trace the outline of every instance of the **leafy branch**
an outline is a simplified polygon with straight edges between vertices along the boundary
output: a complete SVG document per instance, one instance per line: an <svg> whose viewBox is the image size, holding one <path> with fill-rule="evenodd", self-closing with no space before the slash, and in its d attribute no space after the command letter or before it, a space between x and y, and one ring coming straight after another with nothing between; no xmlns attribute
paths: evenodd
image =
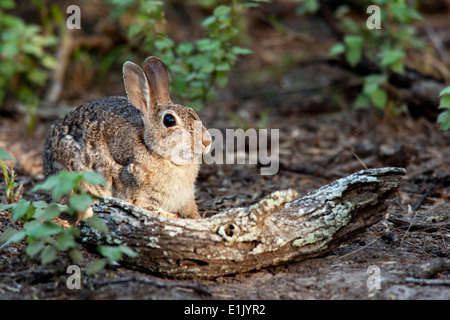
<svg viewBox="0 0 450 320"><path fill-rule="evenodd" d="M173 87L174 91L193 108L198 109L202 107L204 102L209 102L213 100L216 94L215 87L222 88L228 84L228 72L234 68L239 56L251 53L249 49L236 45L238 39L242 33L240 20L247 8L256 6L263 0L251 1L234 1L230 4L219 5L213 10L212 15L204 19L201 26L204 33L204 37L192 41L177 43L167 34L167 21L164 14L163 1L113 0L108 0L113 6L111 13L113 19L123 19L125 12L132 13L133 17L132 22L127 25L127 38L133 48L158 56L171 66L171 71L174 76Z"/></svg>
<svg viewBox="0 0 450 320"><path fill-rule="evenodd" d="M365 22L357 21L350 14L350 8L346 5L341 5L334 11L333 15L343 39L333 46L329 51L330 56L342 56L351 68L355 68L365 59L375 66L376 72L363 77L363 86L353 105L356 108L366 108L371 105L381 110L385 110L392 100L387 91L389 77L392 73L403 74L408 50L415 49L423 49L424 43L415 37L415 27L411 24L415 21L421 21L422 17L413 5L401 0L377 0L370 2L361 2L358 7L365 16L368 5L374 4L379 7L379 20L382 25L379 29L369 29ZM307 0L300 5L299 13L303 14L315 12L320 9L320 0Z"/></svg>
<svg viewBox="0 0 450 320"><path fill-rule="evenodd" d="M76 240L79 235L79 231L75 226L65 227L56 221L64 214L74 217L87 209L95 199L80 187L81 182L93 185L105 184L105 180L102 176L94 172L74 172L62 171L57 175L49 177L44 183L35 186L31 191L46 190L52 190L53 200L50 204L44 201L30 201L22 198L18 202L0 205L0 211L9 210L14 224L3 232L0 237L1 248L10 244L26 240L25 252L30 259L39 254L40 260L43 265L54 262L57 258L58 253L66 253L72 262L78 262L83 259L80 249L80 245ZM123 254L134 258L137 254L126 246L100 246L96 249L104 259L98 259L90 262L87 269L88 274L96 272L104 268L107 263L111 264L121 259ZM92 227L99 232L109 236L109 230L105 223L95 215L86 221ZM68 205L62 205L55 202L63 196L69 196ZM0 148L0 155L4 160L8 155L4 150Z"/></svg>
<svg viewBox="0 0 450 320"><path fill-rule="evenodd" d="M0 103L1 106L8 92L12 93L14 97L28 105L36 105L38 98L37 92L45 87L49 76L49 70L53 69L57 63L53 55L47 51L55 46L58 40L55 35L45 33L39 25L26 23L20 18L7 13L7 10L15 8L15 1L11 0L1 0L0 5Z"/></svg>

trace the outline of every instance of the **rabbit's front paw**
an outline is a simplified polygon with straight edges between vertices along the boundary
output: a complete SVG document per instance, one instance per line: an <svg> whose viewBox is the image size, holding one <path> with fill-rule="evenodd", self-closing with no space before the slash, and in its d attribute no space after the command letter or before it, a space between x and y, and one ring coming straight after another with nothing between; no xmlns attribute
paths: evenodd
<svg viewBox="0 0 450 320"><path fill-rule="evenodd" d="M159 216L170 218L179 218L181 217L177 214L171 213L162 209L157 208L153 207L145 207L145 209Z"/></svg>
<svg viewBox="0 0 450 320"><path fill-rule="evenodd" d="M194 198L191 198L183 207L180 213L181 218L198 219L202 218L198 212L198 209Z"/></svg>

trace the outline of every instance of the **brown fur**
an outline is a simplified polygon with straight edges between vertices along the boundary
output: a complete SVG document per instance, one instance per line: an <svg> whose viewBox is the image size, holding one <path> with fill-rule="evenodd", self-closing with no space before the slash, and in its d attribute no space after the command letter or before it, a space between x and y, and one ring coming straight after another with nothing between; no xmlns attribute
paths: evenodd
<svg viewBox="0 0 450 320"><path fill-rule="evenodd" d="M96 195L117 197L149 210L160 210L178 214L185 218L199 218L194 195L194 186L200 165L194 163L180 164L173 160L170 155L176 146L193 147L197 139L202 139L202 151L207 153L212 139L202 125L202 138L194 137L194 121L199 121L199 117L192 109L173 103L168 95L168 74L165 65L158 58L152 57L145 61L145 73L136 65L130 62L124 63L124 81L128 97L108 97L89 102L73 110L64 118L56 122L49 130L44 150L43 165L45 176L53 175L62 170L77 171L93 170L104 176L107 182L107 186L82 186L89 192ZM167 112L176 117L177 126L167 127L163 124L162 118Z"/></svg>

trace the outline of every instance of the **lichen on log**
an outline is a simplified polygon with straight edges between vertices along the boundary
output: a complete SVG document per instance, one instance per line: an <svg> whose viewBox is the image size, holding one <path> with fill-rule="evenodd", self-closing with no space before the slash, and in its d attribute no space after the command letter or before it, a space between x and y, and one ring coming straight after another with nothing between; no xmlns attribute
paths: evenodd
<svg viewBox="0 0 450 320"><path fill-rule="evenodd" d="M292 189L277 191L264 198L255 204L244 208L232 208L206 219L179 219L157 215L121 200L108 198L94 205L93 210L108 226L111 233L107 236L101 235L84 222L80 222L81 235L80 240L88 246L125 244L134 250L140 255L136 258L125 257L122 263L128 267L168 277L183 279L201 278L205 279L255 270L266 267L298 261L322 255L332 250L383 219L388 205L387 199L396 197L399 183L406 170L401 168L381 168L361 171L341 179L299 198L297 192Z"/></svg>

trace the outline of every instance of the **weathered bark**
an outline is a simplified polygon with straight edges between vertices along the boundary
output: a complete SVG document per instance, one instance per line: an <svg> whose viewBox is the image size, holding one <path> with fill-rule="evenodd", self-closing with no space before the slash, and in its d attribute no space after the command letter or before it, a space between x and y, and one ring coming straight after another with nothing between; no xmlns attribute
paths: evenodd
<svg viewBox="0 0 450 320"><path fill-rule="evenodd" d="M212 278L229 274L234 274L305 259L325 254L382 219L388 206L386 200L396 196L400 178L407 172L400 167L364 170L336 181L298 199L297 193L292 189L275 192L250 207L231 209L206 219L177 219L157 216L152 213L117 199L105 198L104 202L94 205L94 212L106 222L111 232L107 237L103 236L83 222L80 223L81 239L86 245L111 244L126 244L140 255L136 258L125 258L123 262L128 267L175 278Z"/></svg>

